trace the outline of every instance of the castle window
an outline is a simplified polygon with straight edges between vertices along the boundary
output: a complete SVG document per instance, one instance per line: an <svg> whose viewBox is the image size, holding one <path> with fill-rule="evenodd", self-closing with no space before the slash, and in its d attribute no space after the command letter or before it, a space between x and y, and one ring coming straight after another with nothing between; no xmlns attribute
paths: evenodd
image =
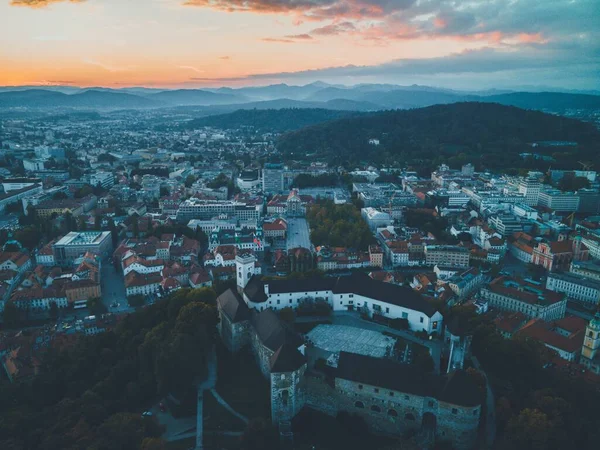
<svg viewBox="0 0 600 450"><path fill-rule="evenodd" d="M408 395L404 395L404 400L409 400L409 396Z"/></svg>
<svg viewBox="0 0 600 450"><path fill-rule="evenodd" d="M363 385L361 383L360 385L359 383L358 388L362 390L363 389Z"/></svg>
<svg viewBox="0 0 600 450"><path fill-rule="evenodd" d="M377 413L381 412L381 410L379 406L375 405L374 405L369 409L374 412L379 412Z"/></svg>
<svg viewBox="0 0 600 450"><path fill-rule="evenodd" d="M473 411L473 415L477 415L477 414L479 410L477 408Z"/></svg>
<svg viewBox="0 0 600 450"><path fill-rule="evenodd" d="M452 414L458 414L458 410L456 408L452 408Z"/></svg>
<svg viewBox="0 0 600 450"><path fill-rule="evenodd" d="M433 407L434 406L434 402L433 401L429 401L428 404L429 407Z"/></svg>
<svg viewBox="0 0 600 450"><path fill-rule="evenodd" d="M424 318L422 317L420 317L420 323L423 323L424 322Z"/></svg>
<svg viewBox="0 0 600 450"><path fill-rule="evenodd" d="M407 413L406 415L405 413L405 420L415 421L413 420L415 420L415 416L411 413Z"/></svg>
<svg viewBox="0 0 600 450"><path fill-rule="evenodd" d="M392 409L388 410L388 415L392 417L398 417L398 414L396 410Z"/></svg>
<svg viewBox="0 0 600 450"><path fill-rule="evenodd" d="M277 303L278 304L280 304L280 300L278 298Z"/></svg>
<svg viewBox="0 0 600 450"><path fill-rule="evenodd" d="M360 401L356 401L355 403L355 407L358 408L364 408L364 403Z"/></svg>
<svg viewBox="0 0 600 450"><path fill-rule="evenodd" d="M394 396L394 392L389 392L389 395L393 397Z"/></svg>
<svg viewBox="0 0 600 450"><path fill-rule="evenodd" d="M377 393L379 393L379 389L378 388L374 388L374 392Z"/></svg>
<svg viewBox="0 0 600 450"><path fill-rule="evenodd" d="M287 406L289 397L289 393L288 390L283 390L281 394L283 406Z"/></svg>

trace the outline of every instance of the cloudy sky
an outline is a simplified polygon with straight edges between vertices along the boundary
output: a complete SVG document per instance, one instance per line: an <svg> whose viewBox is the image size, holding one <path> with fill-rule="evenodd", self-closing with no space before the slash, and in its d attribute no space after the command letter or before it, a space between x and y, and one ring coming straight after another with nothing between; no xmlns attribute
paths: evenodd
<svg viewBox="0 0 600 450"><path fill-rule="evenodd" d="M346 84L378 82L402 84L425 84L462 89L501 88L539 85L573 89L600 89L600 0L0 0L0 85L62 84L117 87L138 85L160 87L180 87L262 85L273 83L306 84L317 80Z"/></svg>

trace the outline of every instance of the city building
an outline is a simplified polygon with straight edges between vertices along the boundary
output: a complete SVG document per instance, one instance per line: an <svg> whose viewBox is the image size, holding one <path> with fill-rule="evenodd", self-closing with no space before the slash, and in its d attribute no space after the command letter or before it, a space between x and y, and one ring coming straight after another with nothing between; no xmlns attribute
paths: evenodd
<svg viewBox="0 0 600 450"><path fill-rule="evenodd" d="M262 205L257 205L240 202L233 200L203 200L196 198L190 198L180 204L176 216L178 221L186 223L194 219L199 219L208 220L223 214L244 221L251 220L256 221L262 216Z"/></svg>
<svg viewBox="0 0 600 450"><path fill-rule="evenodd" d="M110 189L115 183L114 178L114 174L110 172L95 172L90 175L90 185L95 187L99 186L105 189Z"/></svg>
<svg viewBox="0 0 600 450"><path fill-rule="evenodd" d="M546 289L557 292L565 293L568 298L593 306L600 304L600 280L589 279L584 276L569 272L563 273L555 272L548 274L546 282Z"/></svg>
<svg viewBox="0 0 600 450"><path fill-rule="evenodd" d="M563 192L557 189L548 188L543 190L539 194L539 200L538 205L545 207L558 212L574 212L578 211L580 198L576 193L568 192Z"/></svg>
<svg viewBox="0 0 600 450"><path fill-rule="evenodd" d="M70 266L78 258L88 252L98 255L101 259L105 259L112 252L112 240L110 232L88 231L84 232L70 232L52 245L55 263L60 266Z"/></svg>
<svg viewBox="0 0 600 450"><path fill-rule="evenodd" d="M503 276L495 279L488 286L484 286L480 291L481 297L489 302L490 307L503 311L520 312L529 318L539 318L546 321L550 321L560 319L564 317L566 309L567 298L565 294L556 292L550 291L540 284L531 280L525 280L518 278L511 278Z"/></svg>
<svg viewBox="0 0 600 450"><path fill-rule="evenodd" d="M469 265L470 252L468 248L459 246L439 245L425 245L425 264L432 266L436 265L454 267L468 267Z"/></svg>

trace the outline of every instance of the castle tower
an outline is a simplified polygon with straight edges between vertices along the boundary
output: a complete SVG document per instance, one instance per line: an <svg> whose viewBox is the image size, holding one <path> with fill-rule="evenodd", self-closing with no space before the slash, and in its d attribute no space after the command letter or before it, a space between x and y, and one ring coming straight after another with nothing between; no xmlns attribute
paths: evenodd
<svg viewBox="0 0 600 450"><path fill-rule="evenodd" d="M586 328L584 341L582 349L582 363L587 364L589 361L590 365L596 357L600 356L600 308L596 313L594 317L589 323Z"/></svg>
<svg viewBox="0 0 600 450"><path fill-rule="evenodd" d="M256 259L252 253L238 253L236 256L236 273L237 289L240 294L242 294L244 289L255 272L255 265Z"/></svg>
<svg viewBox="0 0 600 450"><path fill-rule="evenodd" d="M271 386L271 413L273 423L277 425L281 422L289 422L299 412L303 405L302 384L303 377L306 366L306 359L299 350L289 343L286 343L275 352L271 358L270 365L271 372L270 376Z"/></svg>
<svg viewBox="0 0 600 450"><path fill-rule="evenodd" d="M471 350L472 334L467 320L463 317L458 316L450 319L446 325L445 336L445 343L448 348L448 364L447 373L463 369L465 360L470 357Z"/></svg>

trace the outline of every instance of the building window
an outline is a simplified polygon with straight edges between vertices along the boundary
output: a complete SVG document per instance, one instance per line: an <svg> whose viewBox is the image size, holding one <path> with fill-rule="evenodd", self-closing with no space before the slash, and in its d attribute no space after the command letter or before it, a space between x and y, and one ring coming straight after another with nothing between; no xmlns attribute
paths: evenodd
<svg viewBox="0 0 600 450"><path fill-rule="evenodd" d="M389 307L386 307L386 313L389 313Z"/></svg>
<svg viewBox="0 0 600 450"><path fill-rule="evenodd" d="M429 401L428 404L429 407L434 407L434 403L433 401Z"/></svg>
<svg viewBox="0 0 600 450"><path fill-rule="evenodd" d="M374 405L369 409L374 412L379 412L377 413L381 412L381 410L379 406L375 405Z"/></svg>
<svg viewBox="0 0 600 450"><path fill-rule="evenodd" d="M459 411L455 408L452 408L452 414L455 414L455 416L458 412Z"/></svg>
<svg viewBox="0 0 600 450"><path fill-rule="evenodd" d="M392 409L388 410L388 415L392 417L398 417L398 414L396 410Z"/></svg>
<svg viewBox="0 0 600 450"><path fill-rule="evenodd" d="M360 401L356 401L354 405L355 405L356 408L364 408L364 403Z"/></svg>
<svg viewBox="0 0 600 450"><path fill-rule="evenodd" d="M394 396L394 392L389 392L389 395L393 397Z"/></svg>
<svg viewBox="0 0 600 450"><path fill-rule="evenodd" d="M404 420L415 421L415 416L411 413L406 413L404 418L406 419Z"/></svg>
<svg viewBox="0 0 600 450"><path fill-rule="evenodd" d="M409 400L409 396L408 395L404 395L404 400Z"/></svg>
<svg viewBox="0 0 600 450"><path fill-rule="evenodd" d="M374 388L374 392L377 393L379 393L379 389L378 388Z"/></svg>
<svg viewBox="0 0 600 450"><path fill-rule="evenodd" d="M361 384L359 384L358 387L361 391L363 389L363 385Z"/></svg>
<svg viewBox="0 0 600 450"><path fill-rule="evenodd" d="M423 323L424 322L424 318L422 317L420 317L420 323Z"/></svg>

